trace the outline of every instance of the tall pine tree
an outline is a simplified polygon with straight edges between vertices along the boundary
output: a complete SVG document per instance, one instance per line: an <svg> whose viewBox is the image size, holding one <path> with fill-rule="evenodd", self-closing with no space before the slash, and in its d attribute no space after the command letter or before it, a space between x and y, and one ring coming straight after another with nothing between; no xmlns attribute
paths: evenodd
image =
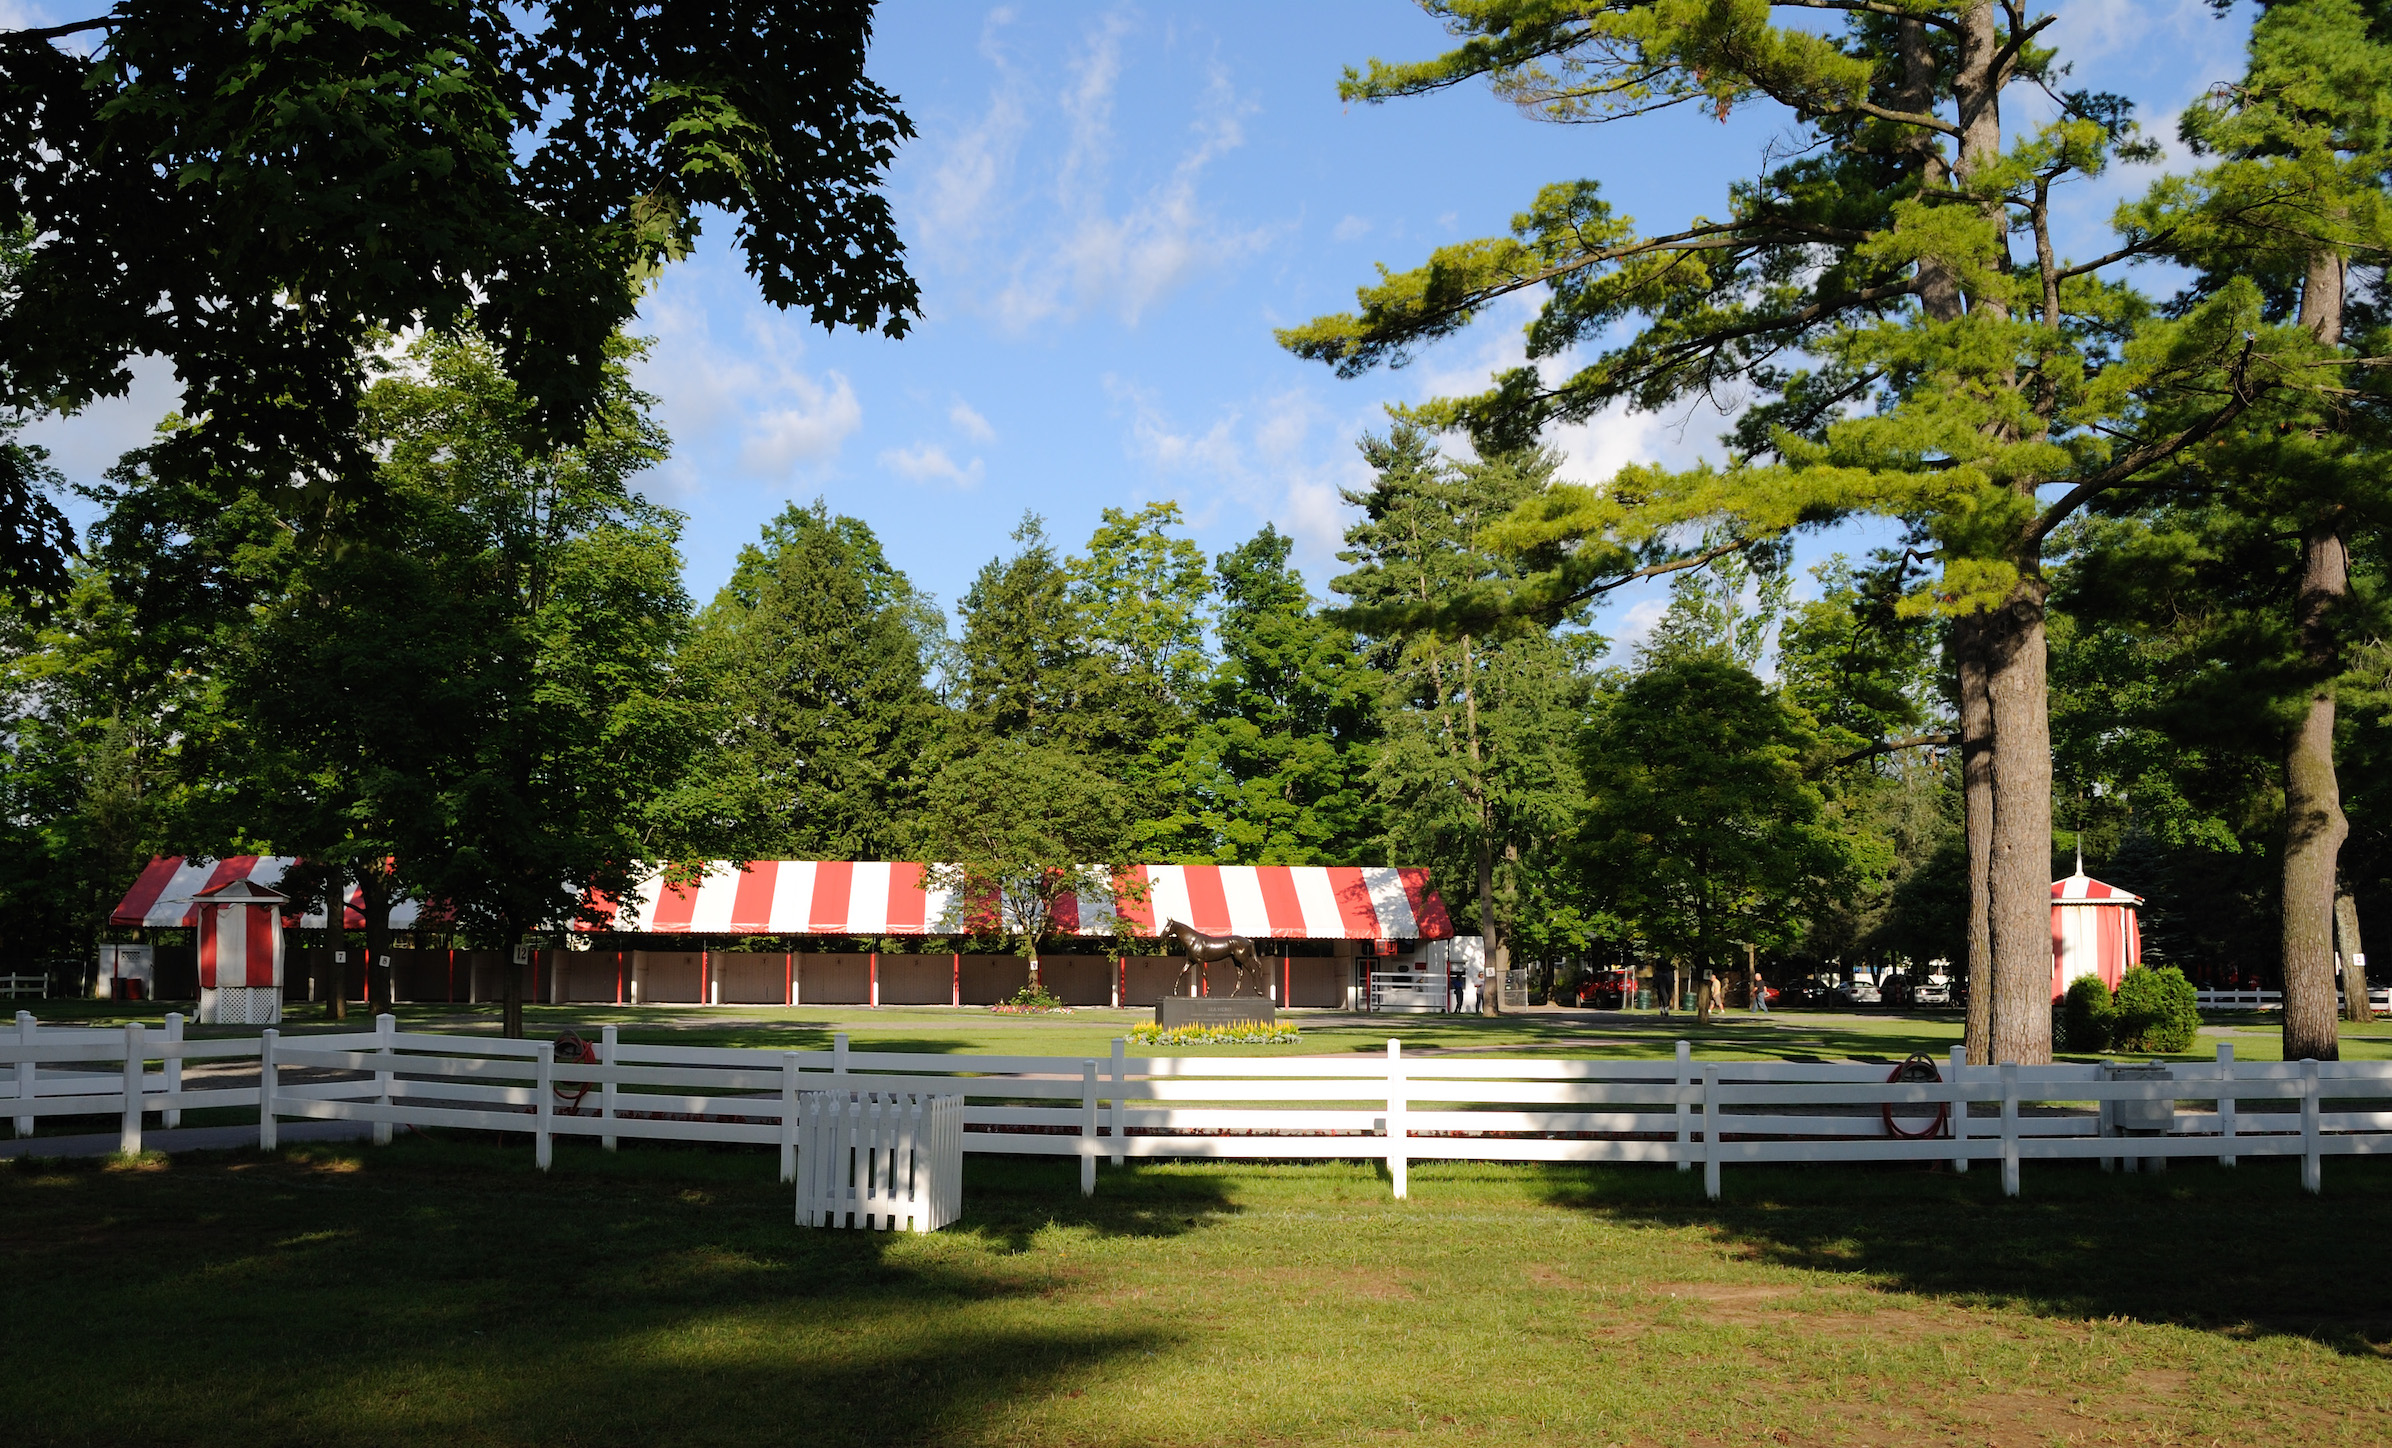
<svg viewBox="0 0 2392 1448"><path fill-rule="evenodd" d="M2058 91L2065 71L2038 38L2052 21L1992 0L1609 1L1557 7L1534 0L1434 1L1462 44L1439 58L1347 73L1348 99L1380 102L1482 79L1531 117L1568 123L1619 121L1672 105L1775 110L1811 142L1731 190L1724 216L1653 232L1614 212L1591 179L1547 186L1506 236L1459 244L1361 290L1359 310L1281 333L1283 345L1349 373L1404 359L1519 292L1543 293L1524 361L1480 394L1415 408L1419 422L1470 430L1484 453L1516 447L1551 424L1586 420L1617 404L1657 409L1730 390L1754 397L1722 467L1627 469L1603 486L1548 489L1502 538L1543 571L1508 606L1549 612L1590 596L1630 559L1668 550L1670 528L1696 515L1729 521L1747 540L1864 511L1911 519L1943 564L1912 603L1953 617L1971 864L1970 963L1975 987L1996 1009L1970 1046L1976 1059L2048 1060L2050 774L2042 561L2047 535L2086 504L2233 422L2259 387L2289 384L2272 365L2283 339L2244 337L2258 317L2252 288L2227 289L2164 321L2105 274L2163 241L2131 229L2115 252L2077 264L2057 255L2049 230L2052 188L2140 147L2120 97ZM2018 84L2060 95L2057 118L2006 144L2000 102ZM1482 609L1488 600L1462 596L1448 610ZM2221 369L2244 384L2216 392Z"/></svg>

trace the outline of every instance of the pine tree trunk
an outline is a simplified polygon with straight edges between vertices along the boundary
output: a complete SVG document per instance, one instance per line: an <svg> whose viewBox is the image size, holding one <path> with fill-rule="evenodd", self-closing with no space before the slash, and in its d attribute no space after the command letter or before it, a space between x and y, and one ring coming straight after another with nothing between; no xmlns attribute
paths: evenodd
<svg viewBox="0 0 2392 1448"><path fill-rule="evenodd" d="M2315 523L2303 535L2301 574L2293 613L2312 690L2304 715L2285 740L2285 819L2280 918L2284 1010L2283 1059L2338 1060L2337 1012L2334 998L2333 943L2339 852L2349 828L2341 809L2333 751L2336 676L2341 672L2340 652L2333 631L2332 611L2349 592L2348 551L2334 520ZM2339 345L2343 318L2343 262L2337 254L2322 251L2312 258L2304 279L2299 322L2323 343Z"/></svg>
<svg viewBox="0 0 2392 1448"><path fill-rule="evenodd" d="M1994 737L1988 922L1994 994L1990 1044L1994 1061L2045 1065L2051 1058L2053 951L2051 932L2051 768L2043 580L2030 571L2005 607L1987 617L1987 676Z"/></svg>
<svg viewBox="0 0 2392 1448"><path fill-rule="evenodd" d="M2284 766L2285 832L2282 861L2281 934L2283 984L2283 1059L2338 1060L2333 935L2339 850L2349 830L2340 805L2333 753L2337 651L2331 633L2330 611L2348 591L2348 557L2344 542L2331 524L2318 524L2304 536L2297 613L2306 659L2315 680L2303 717L2286 738Z"/></svg>
<svg viewBox="0 0 2392 1448"><path fill-rule="evenodd" d="M501 965L502 1036L508 1039L521 1039L525 1038L524 1017L524 970L514 961L514 948L524 938L524 927L509 919L504 935L505 943Z"/></svg>
<svg viewBox="0 0 2392 1448"><path fill-rule="evenodd" d="M1964 1039L1968 1060L1975 1065L1993 1065L1992 1042L1995 996L1991 933L1991 880L1994 818L1992 710L1988 687L1985 632L1989 624L1983 615L1968 615L1954 621L1952 635L1959 696L1958 705L1968 883L1968 913L1966 933L1967 1009Z"/></svg>
<svg viewBox="0 0 2392 1448"><path fill-rule="evenodd" d="M1493 843L1483 823L1478 838L1476 866L1480 921L1485 949L1482 986L1479 1002L1482 1016L1497 1016L1502 1013L1501 990L1504 970L1508 968L1508 945L1498 919L1494 894L1494 864Z"/></svg>
<svg viewBox="0 0 2392 1448"><path fill-rule="evenodd" d="M2337 953L2342 962L2346 1015L2353 1022L2371 1022L2375 1018L2369 994L2363 943L2353 895L2345 887L2338 889L2335 903L2335 928Z"/></svg>

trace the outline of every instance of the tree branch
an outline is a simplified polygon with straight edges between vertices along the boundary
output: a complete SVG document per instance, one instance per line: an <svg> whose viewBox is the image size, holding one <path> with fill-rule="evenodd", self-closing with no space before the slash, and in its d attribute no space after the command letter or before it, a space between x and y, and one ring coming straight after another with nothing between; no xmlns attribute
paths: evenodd
<svg viewBox="0 0 2392 1448"><path fill-rule="evenodd" d="M2007 79L2010 65L2029 40L2043 29L2054 23L2057 17L2056 11L2021 29L2014 28L2011 38L1997 51L1992 63L1992 72L1997 84ZM2018 13L2013 6L2013 15Z"/></svg>
<svg viewBox="0 0 2392 1448"><path fill-rule="evenodd" d="M1750 548L1756 540L1739 538L1685 558L1648 566L1575 592L1560 602L1556 609L1571 607L1637 581L1703 566L1721 557Z"/></svg>
<svg viewBox="0 0 2392 1448"><path fill-rule="evenodd" d="M1909 20L1955 32L1958 26L1950 17L1928 13L1922 13L1913 8L1880 0L1772 0L1773 4L1786 7L1865 12Z"/></svg>
<svg viewBox="0 0 2392 1448"><path fill-rule="evenodd" d="M1913 748L1950 746L1958 741L1958 737L1950 733L1932 733L1879 742L1835 760L1831 767L1840 767L1868 758Z"/></svg>
<svg viewBox="0 0 2392 1448"><path fill-rule="evenodd" d="M2237 362L2234 400L2191 428L2129 452L2127 456L2067 491L2027 528L2021 541L2036 545L2073 512L2098 493L2120 485L2139 472L2203 440L2248 410L2257 399L2246 395L2240 380L2251 349L2246 343L2244 357Z"/></svg>
<svg viewBox="0 0 2392 1448"><path fill-rule="evenodd" d="M2116 262L2155 249L2175 233L2171 228L2125 247L2084 263L2060 269L2053 275L2056 282L2093 272Z"/></svg>
<svg viewBox="0 0 2392 1448"><path fill-rule="evenodd" d="M117 17L98 17L49 27L16 29L0 32L0 40L9 43L43 43L92 30L113 29L121 23Z"/></svg>

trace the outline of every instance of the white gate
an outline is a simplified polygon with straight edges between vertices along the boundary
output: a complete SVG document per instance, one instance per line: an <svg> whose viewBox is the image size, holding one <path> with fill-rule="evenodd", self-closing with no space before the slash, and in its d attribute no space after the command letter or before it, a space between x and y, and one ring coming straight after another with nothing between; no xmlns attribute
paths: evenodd
<svg viewBox="0 0 2392 1448"><path fill-rule="evenodd" d="M961 1095L882 1091L807 1091L799 1095L796 1217L803 1225L935 1231L960 1216L964 1099Z"/></svg>

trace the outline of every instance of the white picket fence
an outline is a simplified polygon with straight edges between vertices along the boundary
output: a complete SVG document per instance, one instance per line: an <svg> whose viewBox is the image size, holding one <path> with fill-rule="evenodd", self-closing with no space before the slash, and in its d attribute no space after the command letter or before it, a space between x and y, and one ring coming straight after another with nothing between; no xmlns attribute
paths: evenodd
<svg viewBox="0 0 2392 1448"><path fill-rule="evenodd" d="M1791 1162L1947 1162L1954 1171L1994 1163L2015 1195L2024 1161L2085 1159L2161 1165L2169 1158L2299 1157L2304 1185L2319 1190L2324 1156L2392 1153L2392 1062L2241 1063L2222 1045L2215 1061L2171 1064L2167 1080L2112 1080L2090 1064L1964 1066L1955 1053L1940 1082L1889 1083L1880 1064L1694 1060L1683 1042L1674 1060L1572 1060L1449 1055L1405 1057L1395 1040L1383 1056L1130 1057L1118 1040L1109 1059L852 1051L843 1035L829 1052L621 1044L607 1028L594 1063L557 1061L554 1043L400 1031L386 1015L371 1032L193 1041L143 1032L30 1028L0 1043L0 1065L12 1065L20 1131L39 1115L121 1114L123 1148L139 1150L142 1113L257 1105L260 1145L272 1148L281 1118L370 1122L379 1141L401 1126L528 1133L545 1169L557 1135L776 1145L784 1181L797 1177L804 1098L815 1091L960 1095L959 1151L1077 1157L1083 1192L1094 1191L1100 1157L1383 1160L1399 1196L1411 1161L1436 1159L1698 1164L1713 1197L1727 1166ZM256 1061L257 1086L186 1090L180 1066L192 1058ZM2165 1133L2120 1139L2102 1126L2135 1102L2161 1112ZM1926 1132L1941 1108L1941 1132L1910 1140L1888 1134L1885 1114Z"/></svg>
<svg viewBox="0 0 2392 1448"><path fill-rule="evenodd" d="M2274 990L2224 990L2196 989L2196 1008L2203 1011L2255 1011L2278 1010L2282 1009L2282 993ZM2367 995L2372 1008L2379 1012L2392 1012L2392 986L2370 987ZM2338 989L2336 996L2337 1012L2347 1009L2348 997Z"/></svg>
<svg viewBox="0 0 2392 1448"><path fill-rule="evenodd" d="M961 1215L961 1173L964 1139L962 1095L852 1090L807 1090L799 1095L797 1215L803 1225L936 1231Z"/></svg>

